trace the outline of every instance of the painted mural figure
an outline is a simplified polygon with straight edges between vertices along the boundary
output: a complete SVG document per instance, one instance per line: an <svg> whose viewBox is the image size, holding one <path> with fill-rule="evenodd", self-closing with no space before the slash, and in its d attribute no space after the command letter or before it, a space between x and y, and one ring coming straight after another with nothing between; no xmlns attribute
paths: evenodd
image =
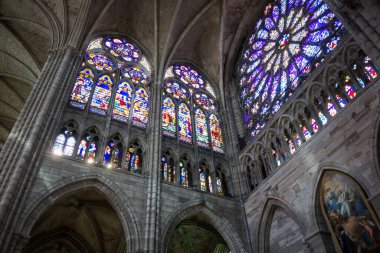
<svg viewBox="0 0 380 253"><path fill-rule="evenodd" d="M330 229L343 253L375 253L380 252L380 232L378 222L373 214L371 207L366 201L364 193L354 181L340 173L327 172L324 176L321 189L322 193L321 199L323 206L324 215L327 220Z"/></svg>

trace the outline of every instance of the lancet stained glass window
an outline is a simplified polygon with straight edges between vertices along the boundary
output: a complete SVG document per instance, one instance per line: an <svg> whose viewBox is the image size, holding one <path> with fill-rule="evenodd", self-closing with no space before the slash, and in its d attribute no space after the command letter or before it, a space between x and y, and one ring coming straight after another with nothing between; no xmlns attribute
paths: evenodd
<svg viewBox="0 0 380 253"><path fill-rule="evenodd" d="M72 91L69 103L72 107L84 110L87 109L87 102L91 99L89 108L91 112L104 116L111 113L114 120L126 123L130 122L134 125L145 128L147 126L149 106L149 86L151 79L151 67L146 57L137 47L121 37L111 36L107 36L92 40L86 50L86 54Z"/></svg>
<svg viewBox="0 0 380 253"><path fill-rule="evenodd" d="M210 83L196 70L191 66L180 64L176 64L171 66L166 70L165 79L163 86L162 115L162 124L163 134L167 136L176 137L176 129L178 129L178 138L182 141L192 143L193 139L192 133L195 133L195 140L198 146L207 149L213 148L213 150L220 153L224 153L223 140L218 113L218 104L216 98L216 94ZM215 121L208 120L212 116ZM212 129L216 135L212 136ZM215 144L210 147L211 142ZM176 123L178 127L175 129Z"/></svg>
<svg viewBox="0 0 380 253"><path fill-rule="evenodd" d="M267 6L262 17L254 28L254 33L249 37L242 55L238 70L239 74L240 100L245 112L247 127L251 132L251 138L256 135L279 109L292 95L312 70L319 66L326 56L335 49L345 32L341 23L322 0L301 1L289 0L275 0Z"/></svg>

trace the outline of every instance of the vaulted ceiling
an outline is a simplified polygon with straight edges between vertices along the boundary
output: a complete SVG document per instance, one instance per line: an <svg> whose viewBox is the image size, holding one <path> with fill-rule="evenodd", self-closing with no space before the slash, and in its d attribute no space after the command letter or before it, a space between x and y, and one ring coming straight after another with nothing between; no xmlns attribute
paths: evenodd
<svg viewBox="0 0 380 253"><path fill-rule="evenodd" d="M0 0L0 102L2 110L0 112L0 147L1 149L14 124L47 59L50 50L62 47L67 44L78 46L71 40L75 30L77 20L83 17L83 12L87 12L85 2L90 1L89 13L82 37L82 48L95 34L116 33L123 34L141 46L154 62L154 72L157 78L162 78L165 69L171 62L180 61L188 61L204 70L208 77L219 89L221 98L225 97L223 83L228 83L232 75L237 54L242 40L264 6L263 1L253 0L193 0L189 1L181 0L80 0Z"/></svg>

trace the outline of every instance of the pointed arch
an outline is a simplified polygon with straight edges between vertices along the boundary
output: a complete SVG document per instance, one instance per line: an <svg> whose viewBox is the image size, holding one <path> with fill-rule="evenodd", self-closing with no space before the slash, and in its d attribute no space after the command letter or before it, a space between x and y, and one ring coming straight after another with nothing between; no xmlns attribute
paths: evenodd
<svg viewBox="0 0 380 253"><path fill-rule="evenodd" d="M115 211L123 227L126 244L128 253L137 252L141 249L141 232L138 228L142 226L134 215L135 211L127 198L125 194L121 194L123 191L115 184L110 180L98 174L88 174L86 175L80 175L64 179L46 193L28 204L24 211L25 214L20 221L16 230L20 234L26 237L30 234L32 229L40 216L51 206L57 201L62 198L73 193L84 190L93 189L103 195L108 201Z"/></svg>
<svg viewBox="0 0 380 253"><path fill-rule="evenodd" d="M208 218L208 222L213 226L222 237L227 244L231 252L238 252L243 253L247 252L239 236L227 218L226 218L216 210L209 206L205 202L198 200L188 202L174 210L163 222L164 226L163 231L163 238L161 246L161 252L165 252L170 238L177 225L184 219L192 216L199 213L204 215Z"/></svg>

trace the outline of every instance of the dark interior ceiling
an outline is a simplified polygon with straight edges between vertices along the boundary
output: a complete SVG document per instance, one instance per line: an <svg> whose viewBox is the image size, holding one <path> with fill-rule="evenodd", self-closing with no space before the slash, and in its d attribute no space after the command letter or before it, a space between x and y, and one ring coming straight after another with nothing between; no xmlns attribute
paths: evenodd
<svg viewBox="0 0 380 253"><path fill-rule="evenodd" d="M94 190L85 190L66 197L58 201L45 212L36 223L31 233L31 238L23 252L34 253L44 252L48 253L63 252L79 253L94 252L125 252L125 240L122 225L114 210L104 197Z"/></svg>
<svg viewBox="0 0 380 253"><path fill-rule="evenodd" d="M189 1L181 0L115 0L111 1L101 0L92 1L88 23L85 29L86 42L93 34L104 33L121 33L138 42L155 63L155 68L156 77L163 75L165 67L173 61L188 61L204 70L220 91L223 99L223 83L229 83L224 79L225 67L233 68L236 52L241 43L241 39L251 25L252 17L247 20L246 16L251 16L256 4L263 5L257 0L193 0ZM72 43L71 36L77 20L82 14L86 0L0 0L0 105L2 109L0 113L0 149L2 148L25 102L28 95L36 82L51 50Z"/></svg>

